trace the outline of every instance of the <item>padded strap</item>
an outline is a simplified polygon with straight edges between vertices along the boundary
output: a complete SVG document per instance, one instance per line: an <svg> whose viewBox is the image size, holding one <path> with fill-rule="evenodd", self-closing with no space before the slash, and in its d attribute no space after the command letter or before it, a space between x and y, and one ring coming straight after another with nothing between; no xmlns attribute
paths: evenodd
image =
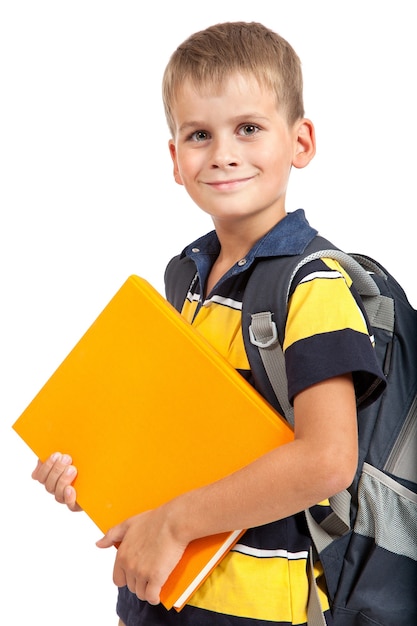
<svg viewBox="0 0 417 626"><path fill-rule="evenodd" d="M365 269L350 255L340 250L328 249L323 249L312 253L301 260L294 270L289 282L287 296L289 293L292 281L298 271L302 266L311 261L321 258L330 258L339 262L347 272L351 278L358 292L362 296L376 296L380 295L379 289L375 282Z"/></svg>
<svg viewBox="0 0 417 626"><path fill-rule="evenodd" d="M276 395L285 417L292 427L294 424L294 412L288 398L288 391L286 371L284 354L278 339L276 324L272 319L272 312L261 312L251 315L252 320L249 329L249 334L251 342L259 348L262 361L271 384Z"/></svg>
<svg viewBox="0 0 417 626"><path fill-rule="evenodd" d="M394 333L394 325L395 317L394 302L393 298L379 294L378 296L370 297L363 296L363 302L370 322L372 326Z"/></svg>
<svg viewBox="0 0 417 626"><path fill-rule="evenodd" d="M304 511L310 533L316 550L318 554L332 543L332 541L346 533L350 528L350 493L346 490L343 491L330 498L330 505L333 510L333 512L319 524L313 517L309 510Z"/></svg>

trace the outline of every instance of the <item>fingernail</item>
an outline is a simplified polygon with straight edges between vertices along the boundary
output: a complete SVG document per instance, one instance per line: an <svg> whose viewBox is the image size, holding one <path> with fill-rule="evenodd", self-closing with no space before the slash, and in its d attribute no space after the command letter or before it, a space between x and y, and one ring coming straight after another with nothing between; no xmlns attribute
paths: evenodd
<svg viewBox="0 0 417 626"><path fill-rule="evenodd" d="M76 474L76 469L75 467L71 465L72 466L67 467L65 471L66 475L71 475Z"/></svg>
<svg viewBox="0 0 417 626"><path fill-rule="evenodd" d="M70 456L67 454L63 454L65 455L62 455L61 461L64 465L68 465L71 464L72 460Z"/></svg>
<svg viewBox="0 0 417 626"><path fill-rule="evenodd" d="M52 454L50 458L52 462L56 462L61 456L61 453L59 452L54 452L56 453Z"/></svg>

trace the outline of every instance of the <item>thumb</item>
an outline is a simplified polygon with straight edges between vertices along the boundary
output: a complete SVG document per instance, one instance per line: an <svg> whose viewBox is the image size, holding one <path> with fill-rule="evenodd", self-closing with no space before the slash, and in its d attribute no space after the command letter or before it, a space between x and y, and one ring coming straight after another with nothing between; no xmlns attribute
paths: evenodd
<svg viewBox="0 0 417 626"><path fill-rule="evenodd" d="M96 546L100 548L108 548L114 546L118 547L123 539L126 531L122 523L108 530L105 534L101 539L96 542Z"/></svg>

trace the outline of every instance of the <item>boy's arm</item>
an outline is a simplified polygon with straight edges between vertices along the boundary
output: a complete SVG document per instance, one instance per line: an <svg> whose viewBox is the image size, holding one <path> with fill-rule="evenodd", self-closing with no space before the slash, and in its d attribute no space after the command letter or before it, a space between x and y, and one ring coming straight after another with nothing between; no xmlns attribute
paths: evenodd
<svg viewBox="0 0 417 626"><path fill-rule="evenodd" d="M32 473L32 478L43 484L48 492L54 495L57 502L64 504L72 511L81 511L81 507L76 503L76 492L72 484L77 474L77 470L72 464L72 458L68 455L57 452L53 454L43 463L39 460L35 469Z"/></svg>
<svg viewBox="0 0 417 626"><path fill-rule="evenodd" d="M112 529L96 544L100 547L108 547L121 541L116 558L113 581L119 586L127 585L139 598L158 604L160 589L179 560L187 544L193 539L225 531L258 526L292 515L322 501L349 486L355 473L357 462L357 431L355 394L351 376L345 375L328 380L313 386L298 394L294 401L295 425L295 441L278 448L231 475L210 485L187 493L152 511L132 517Z"/></svg>

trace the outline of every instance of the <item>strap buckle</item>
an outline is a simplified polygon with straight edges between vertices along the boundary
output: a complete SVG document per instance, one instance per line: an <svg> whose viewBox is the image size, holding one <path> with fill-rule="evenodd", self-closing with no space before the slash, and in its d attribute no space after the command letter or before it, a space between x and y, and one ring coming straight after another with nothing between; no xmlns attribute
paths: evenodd
<svg viewBox="0 0 417 626"><path fill-rule="evenodd" d="M256 336L251 324L249 327L249 336L252 344L260 348L267 348L269 347L278 341L278 335L276 323L272 319L272 313L268 312L263 312L252 315L252 323L255 322L256 328Z"/></svg>

